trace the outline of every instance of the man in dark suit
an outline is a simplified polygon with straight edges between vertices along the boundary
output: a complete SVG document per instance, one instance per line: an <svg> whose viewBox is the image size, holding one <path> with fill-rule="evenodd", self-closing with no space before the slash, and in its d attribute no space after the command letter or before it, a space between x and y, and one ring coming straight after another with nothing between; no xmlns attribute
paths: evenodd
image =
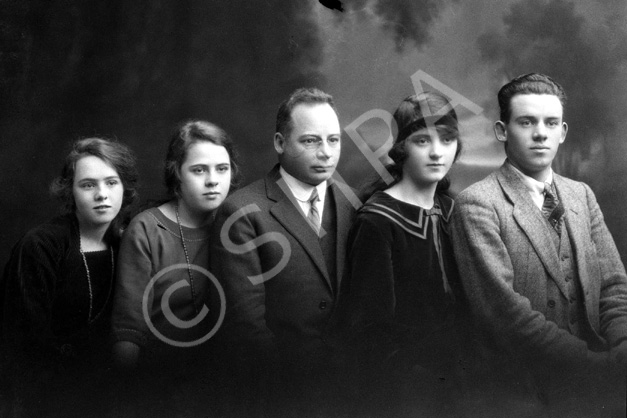
<svg viewBox="0 0 627 418"><path fill-rule="evenodd" d="M499 91L498 97L501 115L494 128L497 140L504 143L507 159L500 169L458 195L452 225L452 237L465 293L468 298L477 328L505 362L501 371L508 369L514 384L519 385L524 375L531 376L529 389L536 394L539 408L549 408L549 413L580 416L572 410L585 405L585 414L611 410L610 405L624 402L624 393L597 403L589 401L606 390L602 383L610 381L614 371L625 371L627 355L627 279L623 265L593 193L586 184L565 178L552 171L551 165L560 144L564 143L568 127L562 118L565 95L561 86L544 74L528 74L514 79ZM612 382L624 383L623 378Z"/></svg>
<svg viewBox="0 0 627 418"><path fill-rule="evenodd" d="M211 270L224 288L227 306L225 322L218 336L244 350L244 356L263 362L278 363L282 369L307 370L323 367L328 353L324 338L329 319L334 309L344 266L346 239L355 209L348 197L354 196L348 187L331 179L340 157L341 145L341 131L332 96L316 89L298 89L281 105L277 117L274 145L279 161L266 177L238 191L225 200L218 212L214 225L211 258Z"/></svg>

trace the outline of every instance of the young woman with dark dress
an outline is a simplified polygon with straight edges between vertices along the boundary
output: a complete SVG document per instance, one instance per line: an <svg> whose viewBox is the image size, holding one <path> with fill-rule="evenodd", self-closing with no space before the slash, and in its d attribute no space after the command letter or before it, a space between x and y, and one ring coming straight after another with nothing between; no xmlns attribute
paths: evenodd
<svg viewBox="0 0 627 418"><path fill-rule="evenodd" d="M454 202L447 193L448 183L446 176L461 150L456 112L444 96L430 91L404 99L393 116L399 131L389 155L393 162L388 168L395 180L390 186L379 180L366 193L367 201L359 211L349 235L348 248L348 275L344 294L340 299L341 322L349 337L349 350L356 355L362 393L357 395L370 412L385 413L389 416L443 416L452 409L449 397L453 393L458 347L456 324L458 276L449 240L448 225Z"/></svg>
<svg viewBox="0 0 627 418"><path fill-rule="evenodd" d="M209 232L216 210L227 196L231 187L239 178L233 141L220 127L206 121L194 120L180 124L171 137L165 162L164 174L168 197L165 201L140 213L133 218L122 240L113 311L114 360L120 368L140 377L127 402L142 415L172 416L179 414L190 416L211 414L217 403L212 400L218 396L213 383L217 381L212 340L220 325L222 304L218 289L209 274Z"/></svg>
<svg viewBox="0 0 627 418"><path fill-rule="evenodd" d="M66 213L30 230L15 246L4 272L2 295L2 338L9 360L9 370L3 370L4 377L11 376L12 389L11 416L92 416L105 408L100 402L108 399L103 382L109 368L109 342L112 296L119 240L123 227L128 220L131 205L136 199L137 174L134 156L127 147L117 142L99 138L88 138L76 141L65 161L61 175L52 184L51 191L64 204Z"/></svg>

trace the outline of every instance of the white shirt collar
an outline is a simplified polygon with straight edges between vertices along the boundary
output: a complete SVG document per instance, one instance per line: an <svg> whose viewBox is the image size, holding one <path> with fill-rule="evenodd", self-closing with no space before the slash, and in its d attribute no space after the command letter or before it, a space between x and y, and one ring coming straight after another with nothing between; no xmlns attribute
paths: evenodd
<svg viewBox="0 0 627 418"><path fill-rule="evenodd" d="M521 179L536 206L541 209L543 205L544 201L544 183L552 184L553 180L553 173L551 168L544 182L539 181L531 177L526 175L519 170L515 167L508 160L508 164Z"/></svg>
<svg viewBox="0 0 627 418"><path fill-rule="evenodd" d="M282 166L279 168L280 174L284 180L305 214L309 213L309 199L314 188L316 188L319 196L319 201L316 203L321 219L322 217L327 188L327 181L325 181L316 186L305 183L297 179L285 171Z"/></svg>

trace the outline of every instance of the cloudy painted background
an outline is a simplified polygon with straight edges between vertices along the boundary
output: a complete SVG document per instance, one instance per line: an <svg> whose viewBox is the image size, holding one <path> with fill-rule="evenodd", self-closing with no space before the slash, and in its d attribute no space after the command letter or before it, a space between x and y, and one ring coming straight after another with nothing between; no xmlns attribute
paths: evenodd
<svg viewBox="0 0 627 418"><path fill-rule="evenodd" d="M459 106L465 152L452 173L453 191L458 191L486 175L503 161L502 146L494 140L490 126L497 117L496 92L510 78L530 71L545 72L563 84L569 96L565 117L571 128L554 167L559 173L588 182L596 193L624 260L627 260L627 217L624 206L627 196L627 3L623 0L591 0L584 2L561 0L449 1L427 0L344 0L343 11L331 10L315 0L191 0L130 1L40 0L5 0L0 3L0 214L0 262L3 266L15 241L28 229L57 213L57 206L47 193L48 184L58 173L70 140L95 135L115 137L133 147L139 158L143 201L162 196L161 167L170 131L178 121L197 117L217 123L229 132L239 145L246 184L262 176L277 161L271 143L277 106L295 87L319 86L335 96L343 126L351 126L368 111L392 112L402 99L416 90L411 77L418 72L430 76L483 110L477 114ZM344 135L343 154L339 172L350 185L358 187L363 176L373 171L349 135ZM386 121L374 118L354 127L375 151L389 136Z"/></svg>

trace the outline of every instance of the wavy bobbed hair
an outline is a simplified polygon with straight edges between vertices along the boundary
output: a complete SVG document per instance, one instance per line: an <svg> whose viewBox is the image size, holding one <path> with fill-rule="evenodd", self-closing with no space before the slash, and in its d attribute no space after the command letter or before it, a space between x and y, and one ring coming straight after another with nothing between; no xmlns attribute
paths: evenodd
<svg viewBox="0 0 627 418"><path fill-rule="evenodd" d="M62 204L66 212L74 212L76 208L73 192L73 187L76 164L82 157L93 156L99 158L115 169L124 187L123 199L120 211L111 224L110 230L117 237L124 226L128 223L133 206L138 200L137 186L138 182L138 172L136 166L136 157L129 147L115 140L96 137L91 137L78 140L74 142L62 168L61 175L54 179L50 187L51 192Z"/></svg>

